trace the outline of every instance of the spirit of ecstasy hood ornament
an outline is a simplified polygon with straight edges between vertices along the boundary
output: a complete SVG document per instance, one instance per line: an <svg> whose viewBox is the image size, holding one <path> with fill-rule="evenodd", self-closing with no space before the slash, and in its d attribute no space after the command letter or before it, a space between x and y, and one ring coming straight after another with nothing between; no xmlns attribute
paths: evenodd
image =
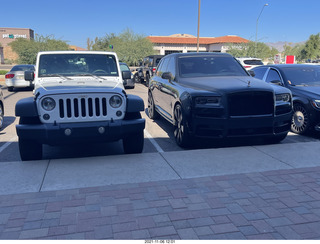
<svg viewBox="0 0 320 244"><path fill-rule="evenodd" d="M251 83L249 79L248 83L248 87L250 87L250 83Z"/></svg>

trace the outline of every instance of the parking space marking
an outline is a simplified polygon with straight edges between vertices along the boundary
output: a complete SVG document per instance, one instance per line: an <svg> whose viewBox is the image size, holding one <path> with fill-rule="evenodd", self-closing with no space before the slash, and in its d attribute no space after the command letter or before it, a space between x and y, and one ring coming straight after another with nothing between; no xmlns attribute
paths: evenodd
<svg viewBox="0 0 320 244"><path fill-rule="evenodd" d="M18 137L16 136L12 138L2 146L0 148L0 152L1 154L3 150L4 151L9 145L15 141L19 140L18 139Z"/></svg>
<svg viewBox="0 0 320 244"><path fill-rule="evenodd" d="M145 128L144 132L146 136L150 141L159 153L160 153L164 152L162 148L160 146L154 139L146 129Z"/></svg>

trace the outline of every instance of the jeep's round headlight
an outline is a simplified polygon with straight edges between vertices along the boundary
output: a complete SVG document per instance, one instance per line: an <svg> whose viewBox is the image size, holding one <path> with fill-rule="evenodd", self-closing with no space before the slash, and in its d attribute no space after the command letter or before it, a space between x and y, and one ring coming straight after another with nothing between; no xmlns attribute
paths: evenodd
<svg viewBox="0 0 320 244"><path fill-rule="evenodd" d="M50 97L48 97L44 98L41 102L41 105L43 109L47 111L51 111L55 108L56 104L54 99Z"/></svg>
<svg viewBox="0 0 320 244"><path fill-rule="evenodd" d="M110 106L114 108L119 108L122 104L122 98L120 96L116 95L115 95L111 97L109 101Z"/></svg>

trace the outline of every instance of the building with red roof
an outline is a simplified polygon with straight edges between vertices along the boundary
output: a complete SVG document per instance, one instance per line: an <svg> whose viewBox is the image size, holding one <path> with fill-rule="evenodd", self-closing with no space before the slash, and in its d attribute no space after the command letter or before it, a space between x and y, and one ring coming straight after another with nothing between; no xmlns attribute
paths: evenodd
<svg viewBox="0 0 320 244"><path fill-rule="evenodd" d="M159 54L164 55L177 52L197 52L197 37L187 34L175 34L170 36L150 36L146 37L153 43L155 49ZM230 45L237 45L243 43L247 43L250 41L244 38L234 35L226 35L228 36L216 37L199 37L199 52L226 52Z"/></svg>

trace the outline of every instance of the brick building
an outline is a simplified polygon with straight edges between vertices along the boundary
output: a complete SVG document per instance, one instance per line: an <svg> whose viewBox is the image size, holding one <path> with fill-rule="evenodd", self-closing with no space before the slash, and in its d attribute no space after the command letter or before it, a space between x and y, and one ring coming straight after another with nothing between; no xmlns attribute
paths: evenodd
<svg viewBox="0 0 320 244"><path fill-rule="evenodd" d="M30 40L30 39L34 39L34 32L32 29L24 28L10 28L0 27L0 48L1 46L0 50L0 63L2 63L3 64L5 59L10 60L15 60L18 58L16 53L12 51L11 46L7 45L18 38L24 38Z"/></svg>

